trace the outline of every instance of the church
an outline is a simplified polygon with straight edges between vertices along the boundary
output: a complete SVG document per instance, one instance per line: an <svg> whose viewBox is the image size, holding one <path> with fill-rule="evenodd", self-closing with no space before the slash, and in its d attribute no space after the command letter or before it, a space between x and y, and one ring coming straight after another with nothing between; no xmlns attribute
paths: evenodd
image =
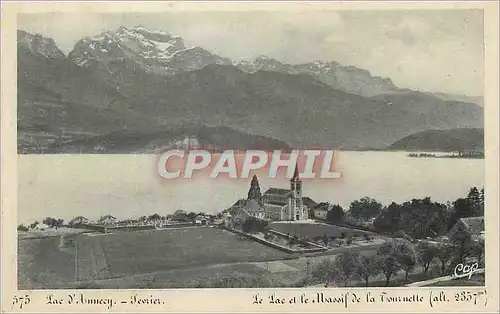
<svg viewBox="0 0 500 314"><path fill-rule="evenodd" d="M308 208L304 205L302 195L302 182L299 178L298 169L296 166L294 174L290 181L290 189L270 188L263 194L262 198L263 204L266 214L266 218L276 221L287 221L304 220L308 219Z"/></svg>
<svg viewBox="0 0 500 314"><path fill-rule="evenodd" d="M299 177L298 169L296 166L294 174L290 181L290 189L270 188L262 195L260 193L260 189L258 181L255 175L252 181L247 200L253 200L259 203L261 210L263 209L263 218L275 221L286 221L307 220L309 217L309 208L304 203L304 199L302 196L302 182ZM250 216L255 216L251 212Z"/></svg>

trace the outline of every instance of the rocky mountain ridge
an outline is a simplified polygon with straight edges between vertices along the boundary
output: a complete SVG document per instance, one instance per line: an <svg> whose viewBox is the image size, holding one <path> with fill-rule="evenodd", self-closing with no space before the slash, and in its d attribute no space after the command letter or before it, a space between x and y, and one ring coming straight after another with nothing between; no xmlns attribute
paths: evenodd
<svg viewBox="0 0 500 314"><path fill-rule="evenodd" d="M18 41L18 145L21 152L44 152L44 148L58 142L105 135L122 131L142 133L152 128L181 128L188 124L200 122L207 125L228 127L238 132L277 139L296 147L321 147L350 149L366 147L383 148L408 135L428 129L483 127L483 111L481 107L467 102L444 100L429 94L395 88L390 80L372 77L368 71L327 62L318 62L310 65L292 66L264 57L258 58L255 62L235 63L198 47L186 47L182 39L163 32L150 31L140 28L122 28L80 40L66 58L52 40L20 31ZM328 82L327 75L338 77ZM349 79L338 79L350 74Z"/></svg>

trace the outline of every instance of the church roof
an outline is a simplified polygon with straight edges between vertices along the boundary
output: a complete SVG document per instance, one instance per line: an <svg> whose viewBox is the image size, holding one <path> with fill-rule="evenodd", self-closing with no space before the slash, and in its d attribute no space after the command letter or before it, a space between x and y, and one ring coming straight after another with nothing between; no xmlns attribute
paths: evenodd
<svg viewBox="0 0 500 314"><path fill-rule="evenodd" d="M240 215L247 216L251 213L253 213L266 210L255 200L251 200L240 199L230 208L226 211L232 216L235 216Z"/></svg>
<svg viewBox="0 0 500 314"><path fill-rule="evenodd" d="M240 199L233 204L232 206L240 206L244 205L246 200L242 198L243 199Z"/></svg>
<svg viewBox="0 0 500 314"><path fill-rule="evenodd" d="M251 200L246 200L245 204L243 205L243 209L244 209L249 212L261 211L264 210L260 205L259 203L254 200L249 199Z"/></svg>
<svg viewBox="0 0 500 314"><path fill-rule="evenodd" d="M270 188L263 194L267 194L267 195L271 194L275 195L286 196L290 193L293 192L289 189L274 188Z"/></svg>
<svg viewBox="0 0 500 314"><path fill-rule="evenodd" d="M303 203L310 208L313 208L319 204L313 200L309 197L302 197Z"/></svg>
<svg viewBox="0 0 500 314"><path fill-rule="evenodd" d="M240 207L231 207L228 211L230 217L245 217L249 216L248 212L242 208Z"/></svg>
<svg viewBox="0 0 500 314"><path fill-rule="evenodd" d="M298 166L297 163L295 168L293 178L292 176L291 181L295 181L299 180L299 175Z"/></svg>

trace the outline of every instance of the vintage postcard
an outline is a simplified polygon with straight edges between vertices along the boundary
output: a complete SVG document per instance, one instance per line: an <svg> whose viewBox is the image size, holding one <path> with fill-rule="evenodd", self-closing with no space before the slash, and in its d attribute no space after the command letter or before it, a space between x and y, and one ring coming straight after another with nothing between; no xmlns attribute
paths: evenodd
<svg viewBox="0 0 500 314"><path fill-rule="evenodd" d="M498 312L498 138L498 2L298 2L9 2L2 4L2 199L2 312Z"/></svg>

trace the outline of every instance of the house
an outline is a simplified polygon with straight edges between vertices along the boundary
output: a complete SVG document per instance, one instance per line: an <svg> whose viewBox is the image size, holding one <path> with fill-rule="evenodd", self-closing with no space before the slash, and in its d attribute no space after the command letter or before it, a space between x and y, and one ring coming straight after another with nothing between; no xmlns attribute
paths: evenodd
<svg viewBox="0 0 500 314"><path fill-rule="evenodd" d="M117 223L117 218L110 215L104 215L106 216L102 216L98 221L98 224L105 225L113 225Z"/></svg>
<svg viewBox="0 0 500 314"><path fill-rule="evenodd" d="M87 217L80 216L78 216L74 218L68 223L71 226L85 225L89 224L89 219L85 218Z"/></svg>
<svg viewBox="0 0 500 314"><path fill-rule="evenodd" d="M309 218L308 207L304 205L302 194L302 182L299 178L298 169L296 166L294 174L290 181L290 189L270 188L263 194L263 206L265 210L266 218L277 221L287 221L306 220Z"/></svg>
<svg viewBox="0 0 500 314"><path fill-rule="evenodd" d="M198 149L201 147L199 139L197 137L185 136L182 140L178 140L174 142L175 147L178 149L188 150L193 149Z"/></svg>
<svg viewBox="0 0 500 314"><path fill-rule="evenodd" d="M315 207L319 204L313 200L309 197L302 197L302 200L305 206L306 206L310 209L316 208Z"/></svg>
<svg viewBox="0 0 500 314"><path fill-rule="evenodd" d="M204 215L200 215L196 216L194 220L196 224L207 225L208 220L207 219Z"/></svg>
<svg viewBox="0 0 500 314"><path fill-rule="evenodd" d="M314 207L313 209L313 216L315 219L326 220L327 218L328 211L332 208L332 205L327 203L321 203Z"/></svg>
<svg viewBox="0 0 500 314"><path fill-rule="evenodd" d="M245 200L244 204L242 204L242 208L249 216L254 217L260 219L265 219L266 217L266 212L264 208L257 201L253 200Z"/></svg>
<svg viewBox="0 0 500 314"><path fill-rule="evenodd" d="M47 226L49 225L42 223L38 223L40 224L36 224L33 228L29 228L32 230L42 231L50 228L50 226Z"/></svg>
<svg viewBox="0 0 500 314"><path fill-rule="evenodd" d="M456 224L450 230L447 235L450 239L454 236L455 232L461 228L465 228L466 230L470 231L473 240L484 239L484 216L479 217L472 217L460 218Z"/></svg>
<svg viewBox="0 0 500 314"><path fill-rule="evenodd" d="M307 207L308 211L308 216L309 218L313 218L314 217L314 213L313 211L315 207L316 207L318 203L313 200L309 197L302 197L303 204Z"/></svg>
<svg viewBox="0 0 500 314"><path fill-rule="evenodd" d="M234 227L243 224L249 216L247 212L240 207L232 207L226 211L225 212L223 216L223 220L225 225L229 227Z"/></svg>

